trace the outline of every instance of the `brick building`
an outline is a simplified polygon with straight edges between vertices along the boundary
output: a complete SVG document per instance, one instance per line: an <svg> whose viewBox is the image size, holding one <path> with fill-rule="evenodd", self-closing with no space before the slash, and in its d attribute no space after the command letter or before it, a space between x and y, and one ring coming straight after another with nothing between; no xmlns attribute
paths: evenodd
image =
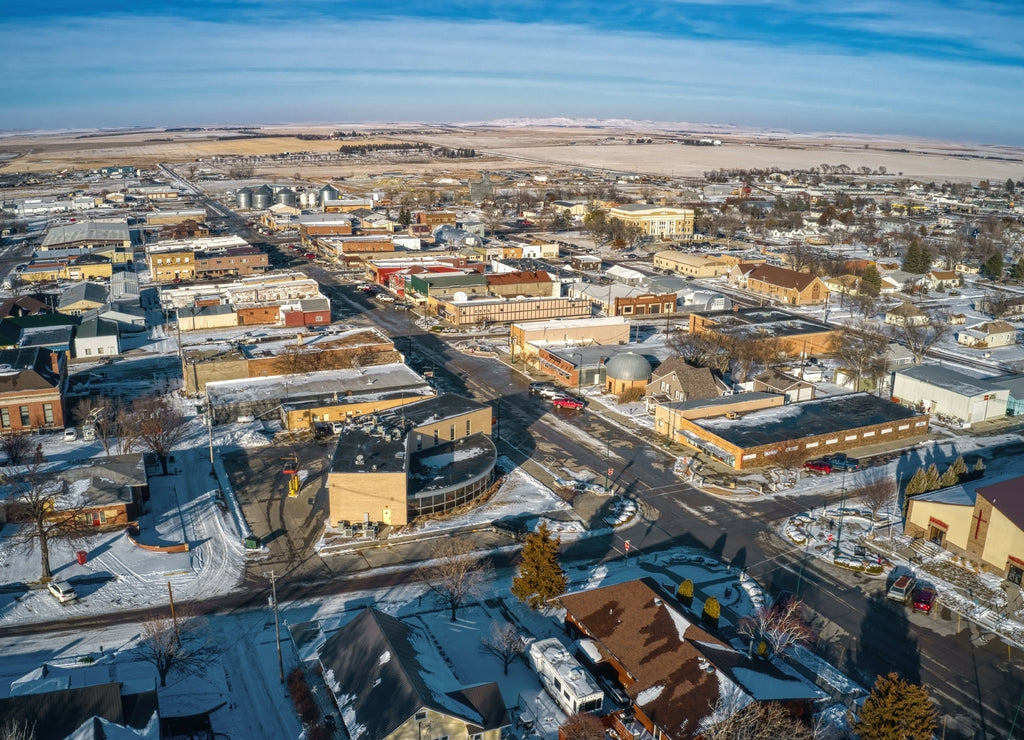
<svg viewBox="0 0 1024 740"><path fill-rule="evenodd" d="M14 349L0 350L0 433L30 431L43 428L50 429L62 429L65 423L63 393L66 376L66 355L40 346Z"/></svg>

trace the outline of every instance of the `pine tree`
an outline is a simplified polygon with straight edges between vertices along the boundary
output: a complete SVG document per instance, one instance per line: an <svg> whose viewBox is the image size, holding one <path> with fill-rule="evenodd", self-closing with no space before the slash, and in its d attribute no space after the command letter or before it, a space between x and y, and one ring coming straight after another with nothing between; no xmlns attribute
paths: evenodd
<svg viewBox="0 0 1024 740"><path fill-rule="evenodd" d="M542 522L537 531L528 535L522 552L518 575L513 580L511 592L522 601L527 603L531 609L539 608L547 600L564 593L567 583L567 579L558 561L559 538L551 536L546 523Z"/></svg>
<svg viewBox="0 0 1024 740"><path fill-rule="evenodd" d="M881 289L881 276L877 269L874 265L870 265L861 273L858 292L870 296L879 296Z"/></svg>
<svg viewBox="0 0 1024 740"><path fill-rule="evenodd" d="M1004 260L1001 253L996 252L986 260L981 269L982 274L992 280L999 280L1003 278L1004 268Z"/></svg>
<svg viewBox="0 0 1024 740"><path fill-rule="evenodd" d="M983 476L986 469L985 464L983 459L979 457L973 468L973 474L975 478L979 478Z"/></svg>
<svg viewBox="0 0 1024 740"><path fill-rule="evenodd" d="M941 476L935 463L932 463L925 472L925 492L937 490L941 487L940 480Z"/></svg>
<svg viewBox="0 0 1024 740"><path fill-rule="evenodd" d="M952 486L957 485L959 481L959 476L951 464L942 475L939 482L941 488L946 488Z"/></svg>
<svg viewBox="0 0 1024 740"><path fill-rule="evenodd" d="M958 457L951 466L958 476L958 480L963 481L968 472L966 464L962 456L958 456Z"/></svg>
<svg viewBox="0 0 1024 740"><path fill-rule="evenodd" d="M718 599L710 595L704 603L702 616L702 620L713 627L717 627L720 616L721 608Z"/></svg>
<svg viewBox="0 0 1024 740"><path fill-rule="evenodd" d="M1021 257L1015 264L1011 272L1011 278L1018 281L1024 281L1024 257Z"/></svg>
<svg viewBox="0 0 1024 740"><path fill-rule="evenodd" d="M908 497L920 494L927 491L926 484L926 474L924 468L919 468L912 477L906 486L905 493Z"/></svg>
<svg viewBox="0 0 1024 740"><path fill-rule="evenodd" d="M854 728L862 740L931 740L936 724L936 711L924 687L909 683L895 673L891 673L886 676L878 676L870 694L863 705Z"/></svg>

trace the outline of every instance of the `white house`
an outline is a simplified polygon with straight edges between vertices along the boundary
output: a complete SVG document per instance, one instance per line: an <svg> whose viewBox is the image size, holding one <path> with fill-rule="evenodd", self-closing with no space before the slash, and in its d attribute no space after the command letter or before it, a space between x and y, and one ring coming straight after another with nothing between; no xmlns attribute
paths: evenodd
<svg viewBox="0 0 1024 740"><path fill-rule="evenodd" d="M955 333L957 342L963 346L982 348L992 348L1016 345L1016 328L1005 321L990 321L968 327Z"/></svg>
<svg viewBox="0 0 1024 740"><path fill-rule="evenodd" d="M119 355L120 351L118 328L115 322L97 318L92 318L84 321L78 326L74 342L74 353L76 358Z"/></svg>

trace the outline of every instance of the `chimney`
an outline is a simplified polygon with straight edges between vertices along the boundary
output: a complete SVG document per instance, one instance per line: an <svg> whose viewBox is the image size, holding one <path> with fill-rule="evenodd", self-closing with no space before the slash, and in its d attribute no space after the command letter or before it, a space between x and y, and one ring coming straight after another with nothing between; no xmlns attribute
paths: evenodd
<svg viewBox="0 0 1024 740"><path fill-rule="evenodd" d="M51 350L50 355L51 367L53 372L59 376L61 372L60 365L60 353Z"/></svg>

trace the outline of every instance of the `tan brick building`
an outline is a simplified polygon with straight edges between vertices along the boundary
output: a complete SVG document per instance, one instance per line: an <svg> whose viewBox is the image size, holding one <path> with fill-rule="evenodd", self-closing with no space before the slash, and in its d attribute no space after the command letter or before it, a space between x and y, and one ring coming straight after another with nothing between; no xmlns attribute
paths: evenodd
<svg viewBox="0 0 1024 740"><path fill-rule="evenodd" d="M685 241L693 239L695 214L693 209L643 204L627 204L607 209L608 218L617 218L625 223L638 226L644 235Z"/></svg>

